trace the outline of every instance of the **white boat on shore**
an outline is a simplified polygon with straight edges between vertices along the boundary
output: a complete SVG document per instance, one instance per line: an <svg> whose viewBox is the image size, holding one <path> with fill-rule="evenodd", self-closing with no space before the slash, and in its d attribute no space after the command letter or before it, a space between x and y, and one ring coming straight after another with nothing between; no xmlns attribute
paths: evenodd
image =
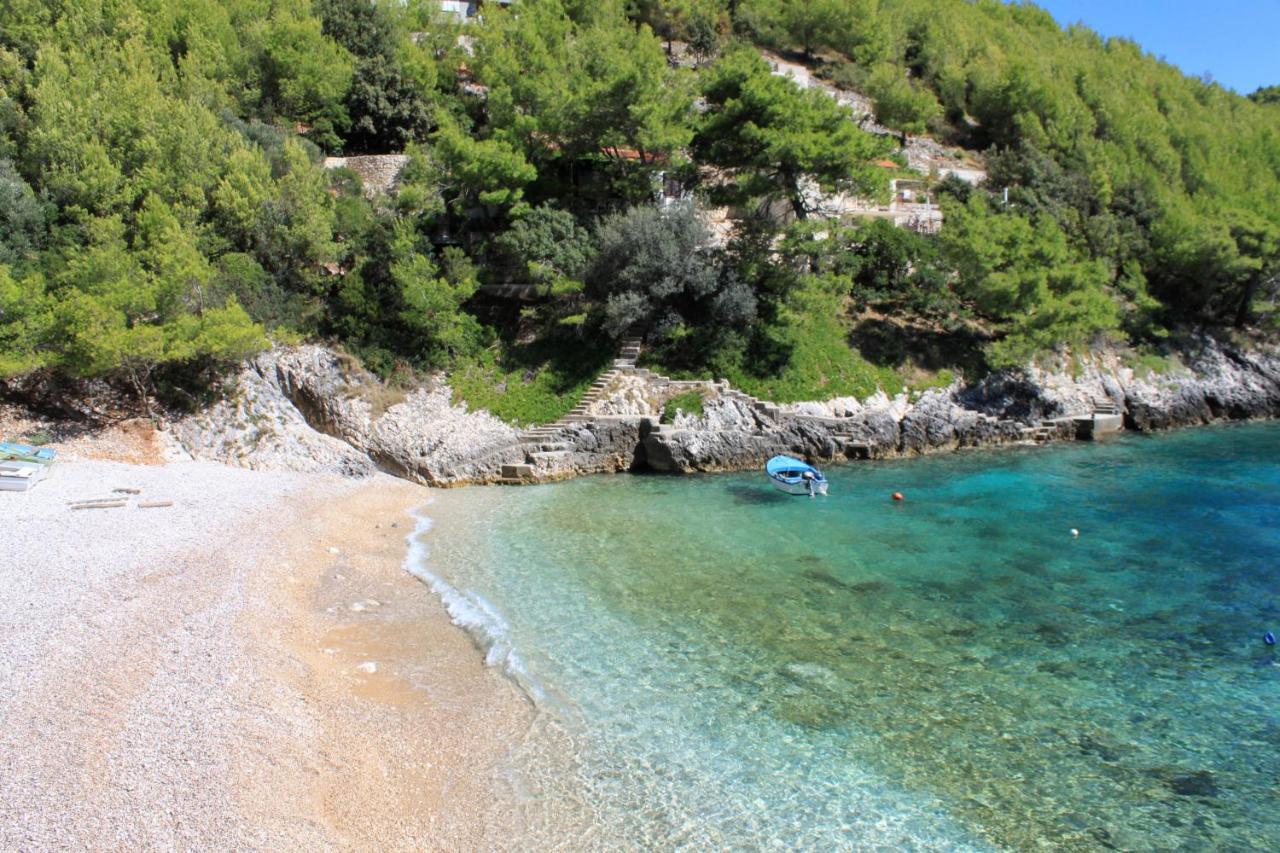
<svg viewBox="0 0 1280 853"><path fill-rule="evenodd" d="M0 491L27 491L49 474L56 457L55 451L49 448L36 448L28 445L0 442Z"/></svg>
<svg viewBox="0 0 1280 853"><path fill-rule="evenodd" d="M828 482L820 470L801 460L786 456L775 456L766 463L766 472L776 489L792 495L826 495L828 490Z"/></svg>

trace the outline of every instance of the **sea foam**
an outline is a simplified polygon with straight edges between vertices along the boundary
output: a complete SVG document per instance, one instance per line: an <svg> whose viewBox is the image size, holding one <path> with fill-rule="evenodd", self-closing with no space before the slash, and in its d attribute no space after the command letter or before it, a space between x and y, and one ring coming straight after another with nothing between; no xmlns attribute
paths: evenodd
<svg viewBox="0 0 1280 853"><path fill-rule="evenodd" d="M433 526L433 520L423 512L415 514L416 523L412 532L406 537L407 549L404 566L407 571L425 583L442 603L454 624L464 629L483 653L486 665L498 669L511 679L535 705L541 708L549 704L548 692L530 672L515 647L511 626L498 608L477 591L459 589L437 574L430 567L430 549L424 538Z"/></svg>

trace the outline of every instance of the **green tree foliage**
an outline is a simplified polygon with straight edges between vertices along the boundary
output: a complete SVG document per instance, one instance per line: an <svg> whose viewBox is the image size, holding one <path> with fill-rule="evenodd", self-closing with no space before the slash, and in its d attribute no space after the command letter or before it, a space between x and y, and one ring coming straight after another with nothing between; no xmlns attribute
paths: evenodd
<svg viewBox="0 0 1280 853"><path fill-rule="evenodd" d="M813 3L802 0L743 0L738 5L738 24L758 41L773 48L797 48L808 58L821 51L836 51L864 65L869 65L888 54L890 33L878 0L817 0Z"/></svg>
<svg viewBox="0 0 1280 853"><path fill-rule="evenodd" d="M354 65L351 54L324 33L321 20L310 14L310 4L304 0L283 0L276 3L256 46L259 52L261 108L267 116L281 118L302 124L310 138L327 149L340 148L342 135L348 128L351 118L345 105L351 88Z"/></svg>
<svg viewBox="0 0 1280 853"><path fill-rule="evenodd" d="M495 240L495 247L513 269L513 275L547 286L556 295L575 293L581 290L581 279L593 253L593 241L587 230L579 225L571 213L548 205L542 205L529 211Z"/></svg>
<svg viewBox="0 0 1280 853"><path fill-rule="evenodd" d="M885 126L907 133L919 134L925 132L931 122L940 116L941 108L931 92L911 81L901 69L889 64L879 64L868 77L865 87L867 94L872 98L876 117Z"/></svg>
<svg viewBox="0 0 1280 853"><path fill-rule="evenodd" d="M742 13L759 37L768 43L778 46L794 46L800 48L806 57L812 57L815 51L835 47L842 44L841 34L845 32L850 4L844 0L759 0L755 2L748 2Z"/></svg>
<svg viewBox="0 0 1280 853"><path fill-rule="evenodd" d="M459 309L464 302L473 295L478 285L474 267L459 249L451 247L446 249L440 262L436 262L409 222L405 220L396 227L391 247L392 253L391 273L403 306L399 313L399 320L415 333L420 343L419 359L429 366L443 366L453 357L473 351L481 341L481 328L475 318Z"/></svg>
<svg viewBox="0 0 1280 853"><path fill-rule="evenodd" d="M618 158L624 150L634 151L642 166L673 157L690 138L691 95L685 75L669 67L660 44L646 25L637 29L610 3L584 21L574 21L559 0L531 0L488 13L476 36L476 64L482 82L489 87L485 106L490 134L522 149L534 163L563 157L572 159L604 153Z"/></svg>
<svg viewBox="0 0 1280 853"><path fill-rule="evenodd" d="M51 360L52 331L54 326L53 303L46 292L42 278L37 273L24 278L15 278L8 267L0 265L0 377L19 375L44 366Z"/></svg>
<svg viewBox="0 0 1280 853"><path fill-rule="evenodd" d="M800 90L786 80L771 73L766 63L751 50L737 50L718 61L705 75L702 88L709 107L693 144L695 155L701 160L732 171L736 181L723 195L738 202L759 198L786 200L798 218L806 218L809 213L805 190L806 179L825 191L850 190L872 196L880 190L881 173L869 162L887 149L886 142L859 129L836 102L816 90Z"/></svg>
<svg viewBox="0 0 1280 853"><path fill-rule="evenodd" d="M521 151L502 139L477 139L448 122L435 136L432 157L439 170L439 185L444 196L461 212L474 205L509 210L521 204L525 186L536 178L538 170L525 159Z"/></svg>
<svg viewBox="0 0 1280 853"><path fill-rule="evenodd" d="M412 55L407 34L389 5L372 2L353 3L348 0L319 0L313 6L322 19L324 34L333 39L356 58L345 107L351 124L345 136L347 149L362 152L398 152L411 142L424 140L434 125L430 94L436 83L436 68L430 63L404 63L402 55Z"/></svg>
<svg viewBox="0 0 1280 853"><path fill-rule="evenodd" d="M685 41L697 59L706 60L718 52L721 41L720 31L728 25L728 0L638 0L628 4L630 16L634 19L648 25L657 36L666 42L669 50L673 41Z"/></svg>
<svg viewBox="0 0 1280 853"><path fill-rule="evenodd" d="M16 265L34 260L37 251L45 241L47 209L38 199L32 189L16 171L11 161L0 158L0 265Z"/></svg>
<svg viewBox="0 0 1280 853"><path fill-rule="evenodd" d="M1015 204L1034 215L1048 210L1066 231L1068 240L1104 261L1117 291L1142 291L1146 284L1161 298L1166 321L1234 322L1243 317L1232 298L1191 299L1189 275L1208 275L1203 290L1234 289L1233 253L1252 253L1246 264L1266 268L1266 240L1233 240L1228 223L1250 216L1280 222L1280 126L1266 107L1275 99L1271 88L1261 89L1246 100L1205 81L1188 77L1124 39L1103 39L1085 27L1060 28L1048 13L1032 5L982 0L881 0L877 3L844 2L843 17L860 20L874 49L866 50L828 38L822 48L840 52L858 69L850 74L874 99L881 122L911 133L938 121L938 107L955 124L959 139L980 147L993 146L992 185L997 191L1009 186ZM781 27L786 4L745 4L743 20L777 45L808 49L815 47L803 28ZM806 24L818 25L828 13L816 3L800 15ZM1130 303L1146 301L1140 292Z"/></svg>
<svg viewBox="0 0 1280 853"><path fill-rule="evenodd" d="M974 195L965 207L952 207L942 242L958 274L957 293L1006 334L989 352L993 365L1016 366L1034 354L1059 344L1085 344L1098 335L1118 331L1120 316L1117 302L1107 291L1108 276L1104 263L1083 257L1069 245L1066 235L1054 219L1044 215L1034 218L992 211L984 198Z"/></svg>
<svg viewBox="0 0 1280 853"><path fill-rule="evenodd" d="M1273 312L1280 281L1280 128L1273 86L1243 98L1145 55L1134 43L1056 24L1041 8L996 0L602 0L521 0L465 25L444 19L435 0L118 0L80 3L7 0L0 29L0 375L46 370L127 381L145 402L155 373L197 372L265 345L267 329L342 339L377 368L466 366L472 389L493 378L542 377L512 394L549 413L588 383L608 338L640 328L672 367L718 371L787 397L864 388L884 378L848 348L862 308L984 339L989 363L1013 366L1045 348L1119 334L1148 340L1178 325L1246 326ZM875 223L841 224L809 220L820 192L881 196L887 173L872 162L894 151L894 139L863 132L837 101L772 74L757 50L729 34L799 55L872 98L879 122L902 134L930 132L986 154L987 186L939 182L947 220L938 238ZM719 248L690 208L655 209L652 191L659 176L681 178L706 199L754 211ZM398 194L366 197L354 172L324 172L322 151L410 153ZM542 283L546 301L533 310L496 310L477 289L481 280ZM663 42L687 41L703 67L670 61ZM601 341L598 359L565 358Z"/></svg>
<svg viewBox="0 0 1280 853"><path fill-rule="evenodd" d="M747 325L755 316L755 300L750 290L734 277L711 244L710 234L692 207L678 206L666 211L641 206L603 220L596 235L598 250L586 273L588 293L602 302L602 324L606 333L615 340L629 334L642 334L654 340L682 345L688 350L704 351L718 334Z"/></svg>

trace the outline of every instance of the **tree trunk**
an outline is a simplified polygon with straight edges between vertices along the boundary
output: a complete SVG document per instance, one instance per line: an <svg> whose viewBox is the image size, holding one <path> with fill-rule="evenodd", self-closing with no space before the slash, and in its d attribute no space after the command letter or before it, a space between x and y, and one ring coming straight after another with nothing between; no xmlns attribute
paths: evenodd
<svg viewBox="0 0 1280 853"><path fill-rule="evenodd" d="M1237 305L1233 324L1237 328L1242 328L1247 324L1251 314L1251 309L1254 296L1258 288L1258 278L1253 276L1245 287Z"/></svg>
<svg viewBox="0 0 1280 853"><path fill-rule="evenodd" d="M153 416L153 411L150 405L148 392L149 378L149 369L140 374L140 368L131 367L127 368L130 381L133 386L146 417L150 420Z"/></svg>

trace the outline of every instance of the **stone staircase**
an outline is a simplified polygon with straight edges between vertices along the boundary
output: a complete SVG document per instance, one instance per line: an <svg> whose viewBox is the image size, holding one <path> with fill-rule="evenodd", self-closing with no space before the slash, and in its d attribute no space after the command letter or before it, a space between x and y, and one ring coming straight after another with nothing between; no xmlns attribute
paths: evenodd
<svg viewBox="0 0 1280 853"><path fill-rule="evenodd" d="M1116 415L1120 414L1119 409L1115 403L1110 398L1103 400L1095 398L1093 402L1093 414L1098 415Z"/></svg>
<svg viewBox="0 0 1280 853"><path fill-rule="evenodd" d="M641 338L627 338L622 341L617 358L613 362L611 368L597 377L574 408L555 422L528 428L519 434L518 444L525 452L525 464L502 465L500 484L517 485L536 482L537 469L560 461L570 455L573 445L564 438L565 431L574 424L593 419L590 410L616 378L625 372L635 371L642 344Z"/></svg>
<svg viewBox="0 0 1280 853"><path fill-rule="evenodd" d="M773 403L761 400L742 391L725 386L722 390L722 396L742 403L764 419L776 423L780 420L782 412L780 407Z"/></svg>
<svg viewBox="0 0 1280 853"><path fill-rule="evenodd" d="M1021 435L1024 440L1032 441L1038 443L1046 443L1059 436L1059 428L1055 425L1046 425L1042 424L1024 428L1020 431Z"/></svg>

